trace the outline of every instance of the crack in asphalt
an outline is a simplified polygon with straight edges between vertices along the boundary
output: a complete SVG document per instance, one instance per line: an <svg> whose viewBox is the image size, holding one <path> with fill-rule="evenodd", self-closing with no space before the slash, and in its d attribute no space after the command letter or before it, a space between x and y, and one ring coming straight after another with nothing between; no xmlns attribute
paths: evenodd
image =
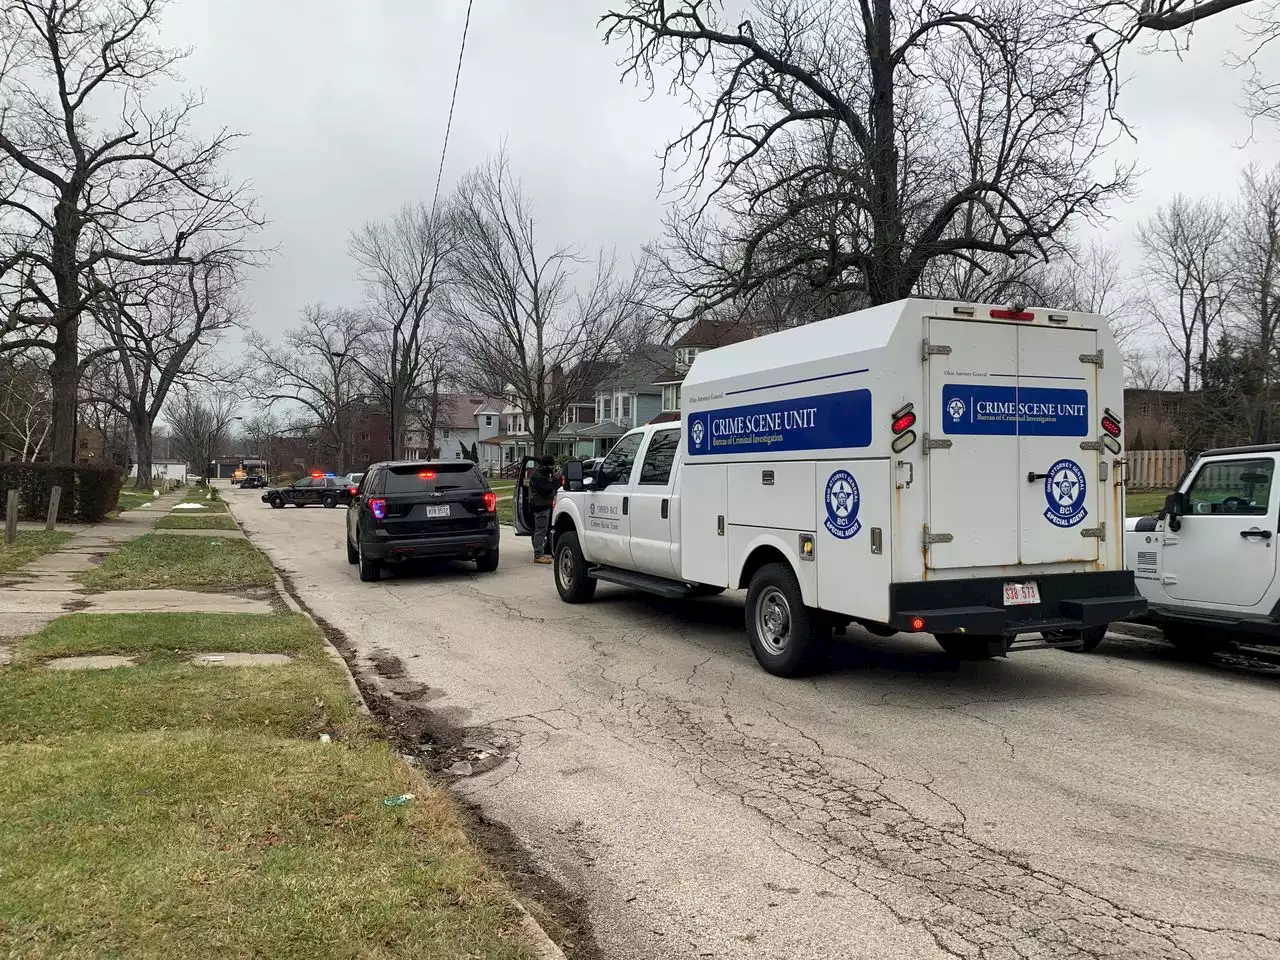
<svg viewBox="0 0 1280 960"><path fill-rule="evenodd" d="M645 634L635 630L610 641L591 638L590 678L611 685L607 709L590 711L610 733L685 771L697 788L711 796L730 797L767 820L770 840L783 851L868 895L904 925L920 928L947 956L977 960L1030 960L1048 956L1078 960L1120 957L1148 960L1194 960L1197 935L1229 940L1230 957L1280 957L1280 936L1227 927L1207 927L1153 917L1057 876L1007 852L968 836L964 810L933 788L933 777L890 775L863 759L828 751L820 741L770 708L763 712L777 728L792 735L804 749L765 736L736 721L728 696L733 677L713 690L698 684L700 670L714 658L701 659L682 676L657 679L660 657L639 675L613 676L618 659L610 647L644 647ZM928 795L946 815L930 819L893 794L913 787ZM964 709L984 700L942 707L996 728L1013 757L1015 746L1001 725ZM719 700L719 707L674 697L668 688L687 688ZM544 711L508 720L545 722ZM535 749L532 743L519 742L519 749Z"/></svg>

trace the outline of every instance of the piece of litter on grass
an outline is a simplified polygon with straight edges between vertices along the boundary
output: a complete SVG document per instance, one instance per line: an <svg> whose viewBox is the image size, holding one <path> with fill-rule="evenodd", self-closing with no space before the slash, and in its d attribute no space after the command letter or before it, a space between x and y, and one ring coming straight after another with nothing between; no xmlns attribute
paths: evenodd
<svg viewBox="0 0 1280 960"><path fill-rule="evenodd" d="M221 662L225 660L225 656L215 655L211 655L200 658L205 662Z"/></svg>
<svg viewBox="0 0 1280 960"><path fill-rule="evenodd" d="M324 743L328 743L332 742L332 737L327 733L322 733L319 737L320 742Z"/></svg>
<svg viewBox="0 0 1280 960"><path fill-rule="evenodd" d="M459 776L468 776L472 774L473 770L472 763L465 761L456 761L446 768L448 773Z"/></svg>
<svg viewBox="0 0 1280 960"><path fill-rule="evenodd" d="M415 799L414 794L403 794L398 796L384 798L383 804L390 807L404 805Z"/></svg>

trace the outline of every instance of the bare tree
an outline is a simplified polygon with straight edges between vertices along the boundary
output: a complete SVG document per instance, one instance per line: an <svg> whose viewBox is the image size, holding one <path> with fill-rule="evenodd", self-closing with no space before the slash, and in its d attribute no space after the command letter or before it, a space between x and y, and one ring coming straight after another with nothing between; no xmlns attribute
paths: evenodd
<svg viewBox="0 0 1280 960"><path fill-rule="evenodd" d="M662 259L675 287L676 314L687 316L735 299L775 277L793 275L837 297L855 293L871 305L909 296L933 261L959 260L982 268L981 253L1008 258L1049 257L1058 233L1128 189L1128 168L1100 180L1093 174L1102 153L1103 118L1093 112L1088 54L1061 18L1020 0L948 8L927 1L908 8L879 0L750 0L747 19L732 27L714 0L629 0L603 18L606 39L630 43L623 72L652 84L658 71L670 70L672 88L688 96L701 118L665 151L669 165L686 163L685 194L700 197L693 213L674 217Z"/></svg>
<svg viewBox="0 0 1280 960"><path fill-rule="evenodd" d="M239 280L234 265L203 258L199 263L163 269L131 270L107 265L102 275L93 274L99 293L90 309L114 350L97 361L117 367L112 391L103 395L88 391L96 401L107 403L127 418L132 430L137 466L136 489L152 488L152 430L175 384L219 379L223 366L212 353L221 335L238 324L239 306L234 296ZM90 387L102 380L89 379Z"/></svg>
<svg viewBox="0 0 1280 960"><path fill-rule="evenodd" d="M1121 60L1127 49L1146 40L1157 49L1163 47L1180 54L1188 48L1192 32L1197 24L1209 18L1232 14L1238 16L1242 41L1241 48L1230 57L1232 65L1245 71L1246 106L1253 117L1280 121L1280 80L1274 79L1260 66L1263 50L1280 38L1280 5L1273 0L1071 0L1063 6L1064 16L1077 24L1104 74L1110 107L1114 110L1122 83Z"/></svg>
<svg viewBox="0 0 1280 960"><path fill-rule="evenodd" d="M42 459L51 429L51 409L46 365L27 351L14 351L6 355L0 353L0 452L7 450L21 461L33 461Z"/></svg>
<svg viewBox="0 0 1280 960"><path fill-rule="evenodd" d="M270 410L277 407L295 408L298 414L290 429L315 433L336 453L337 471L342 474L351 469L350 454L353 408L370 390L360 351L366 348L373 329L371 320L361 312L315 304L304 307L301 325L287 332L279 344L274 344L257 331L247 335L247 364L253 371L251 393Z"/></svg>
<svg viewBox="0 0 1280 960"><path fill-rule="evenodd" d="M451 278L442 312L461 337L470 379L479 387L503 383L503 392L513 394L528 421L535 449L540 452L568 406L593 387L607 362L617 360L644 337L644 314L640 306L643 270L621 278L614 260L603 255L589 261L571 247L543 245L531 206L511 174L505 156L498 155L463 178L455 202L456 250L450 261Z"/></svg>
<svg viewBox="0 0 1280 960"><path fill-rule="evenodd" d="M227 182L218 169L235 137L223 129L204 143L189 132L200 98L186 93L174 105L150 108L143 98L160 81L173 78L182 54L159 47L153 33L165 0L8 0L0 12L0 157L0 261L5 309L0 350L34 347L49 351L53 415L52 458L61 463L74 459L78 387L84 359L80 341L81 320L96 294L87 281L88 271L113 263L149 267L191 262L193 236L224 255L240 252L247 233L259 223L247 188Z"/></svg>
<svg viewBox="0 0 1280 960"><path fill-rule="evenodd" d="M1224 322L1234 285L1228 253L1230 215L1219 201L1195 200L1178 195L1138 229L1138 240L1143 253L1142 276L1148 285L1149 297L1144 307L1149 322L1165 335L1182 369L1181 382L1183 391L1190 391L1204 372Z"/></svg>
<svg viewBox="0 0 1280 960"><path fill-rule="evenodd" d="M438 409L441 380L450 365L449 349L452 341L431 314L431 302L445 277L441 267L449 255L454 238L447 219L422 203L404 205L389 223L367 223L350 237L349 250L359 267L378 338L366 372L384 398L390 421L392 458L403 457L410 405L421 406L425 396L430 409Z"/></svg>
<svg viewBox="0 0 1280 960"><path fill-rule="evenodd" d="M209 477L209 469L230 438L232 426L236 419L238 401L231 393L214 389L184 387L165 411L165 417L177 451L199 475Z"/></svg>
<svg viewBox="0 0 1280 960"><path fill-rule="evenodd" d="M1256 346L1258 358L1264 365L1258 377L1267 390L1276 380L1277 353L1280 348L1280 166L1265 171L1255 165L1246 169L1242 175L1241 194L1233 211L1230 245L1230 263L1236 274L1234 313L1239 337L1246 343Z"/></svg>

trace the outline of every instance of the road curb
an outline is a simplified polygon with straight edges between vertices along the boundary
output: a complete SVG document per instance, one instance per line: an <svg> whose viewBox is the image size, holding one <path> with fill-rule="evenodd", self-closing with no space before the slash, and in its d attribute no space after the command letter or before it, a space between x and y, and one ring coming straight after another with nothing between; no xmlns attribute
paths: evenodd
<svg viewBox="0 0 1280 960"><path fill-rule="evenodd" d="M254 544L259 551L272 567L275 591L287 608L292 612L306 617L322 636L325 648L329 655L341 668L351 695L362 713L372 716L372 712L361 691L346 659L330 640L325 630L292 593L269 556ZM520 916L518 925L528 939L529 943L539 960L567 960L565 954L517 897L511 896L511 903ZM252 544L252 539L228 505L228 512L244 537ZM408 764L407 760L401 757L401 762Z"/></svg>

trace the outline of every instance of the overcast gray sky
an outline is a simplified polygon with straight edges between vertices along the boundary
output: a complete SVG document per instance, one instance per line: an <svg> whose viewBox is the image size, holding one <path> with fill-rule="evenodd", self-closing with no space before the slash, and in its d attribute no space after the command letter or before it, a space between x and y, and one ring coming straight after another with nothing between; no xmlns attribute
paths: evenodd
<svg viewBox="0 0 1280 960"><path fill-rule="evenodd" d="M226 124L249 135L233 159L231 173L254 181L270 224L266 241L280 249L271 267L256 277L248 294L255 324L269 331L288 327L309 300L354 305L361 295L344 248L349 230L367 220L387 218L405 200L431 200L467 0L175 0L162 26L165 43L194 48L182 73L208 95L202 125ZM619 82L618 50L604 47L596 23L608 0L476 0L441 194L464 171L506 142L512 164L534 201L548 239L594 247L603 243L627 257L659 232L661 209L658 150L689 116L680 102L660 94L645 103L643 90ZM1280 163L1280 132L1273 126L1259 131L1254 143L1239 102L1241 75L1225 66L1226 52L1236 39L1233 20L1224 16L1201 24L1186 55L1131 56L1125 64L1133 76L1122 97L1123 111L1140 140L1116 147L1118 156L1136 158L1144 169L1138 200L1114 210L1115 222L1104 226L1109 238L1128 241L1137 223L1176 192L1232 194L1240 169L1250 160ZM1270 52L1270 73L1280 76L1280 49Z"/></svg>

